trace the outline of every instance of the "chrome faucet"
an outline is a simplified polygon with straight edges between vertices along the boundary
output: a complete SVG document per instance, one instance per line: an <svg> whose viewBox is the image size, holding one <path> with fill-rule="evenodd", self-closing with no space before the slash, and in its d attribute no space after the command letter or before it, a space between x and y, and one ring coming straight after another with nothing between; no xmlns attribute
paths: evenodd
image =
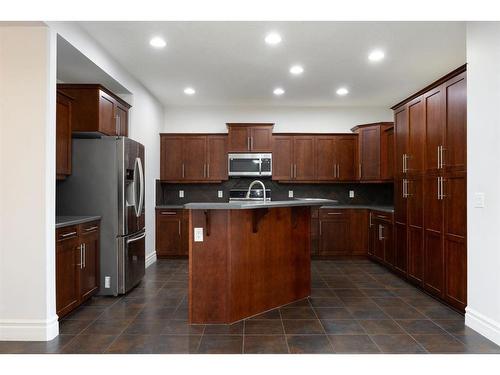
<svg viewBox="0 0 500 375"><path fill-rule="evenodd" d="M263 192L263 201L266 202L266 188L263 182L259 180L254 180L249 186L246 196L246 199L249 199L252 187L256 184L260 184L262 186Z"/></svg>

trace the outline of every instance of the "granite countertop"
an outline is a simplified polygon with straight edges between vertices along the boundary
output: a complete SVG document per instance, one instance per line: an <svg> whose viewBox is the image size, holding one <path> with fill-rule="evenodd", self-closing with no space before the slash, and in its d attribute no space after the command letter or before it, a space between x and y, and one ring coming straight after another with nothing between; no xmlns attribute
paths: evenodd
<svg viewBox="0 0 500 375"><path fill-rule="evenodd" d="M332 204L334 205L324 205L319 208L324 209L366 209L375 210L383 212L393 213L394 212L394 208L393 206L381 205L338 205Z"/></svg>
<svg viewBox="0 0 500 375"><path fill-rule="evenodd" d="M101 216L85 216L81 215L83 216L56 216L56 228L60 228L72 225L75 225L84 223L101 219Z"/></svg>
<svg viewBox="0 0 500 375"><path fill-rule="evenodd" d="M272 201L265 202L261 201L243 201L221 202L206 202L188 203L183 207L186 209L203 209L207 210L212 209L221 209L219 210L233 209L237 210L244 209L271 208L305 206L322 206L326 204L335 205L336 201L335 200L319 199L314 199L302 200L296 199L298 200Z"/></svg>
<svg viewBox="0 0 500 375"><path fill-rule="evenodd" d="M186 206L182 204L178 204L176 205L156 205L155 209L184 209L184 206Z"/></svg>

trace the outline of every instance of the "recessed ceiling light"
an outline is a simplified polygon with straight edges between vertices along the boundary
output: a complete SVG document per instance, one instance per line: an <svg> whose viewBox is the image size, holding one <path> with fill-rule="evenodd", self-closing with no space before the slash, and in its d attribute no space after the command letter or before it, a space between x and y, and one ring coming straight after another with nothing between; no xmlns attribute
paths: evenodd
<svg viewBox="0 0 500 375"><path fill-rule="evenodd" d="M302 74L304 70L302 66L299 65L295 65L291 67L289 71L290 71L290 73L294 75L298 75Z"/></svg>
<svg viewBox="0 0 500 375"><path fill-rule="evenodd" d="M281 36L277 33L275 32L271 32L267 34L265 38L265 42L270 45L274 45L279 44L282 40Z"/></svg>
<svg viewBox="0 0 500 375"><path fill-rule="evenodd" d="M337 88L336 94L337 92L337 95L343 96L348 94L349 92L347 88L343 87L342 87L338 89Z"/></svg>
<svg viewBox="0 0 500 375"><path fill-rule="evenodd" d="M166 42L163 38L159 37L153 37L150 41L150 45L155 48L163 48L166 46Z"/></svg>
<svg viewBox="0 0 500 375"><path fill-rule="evenodd" d="M380 60L384 59L385 55L383 51L376 49L378 50L373 50L373 51L369 53L368 58L370 61L375 62L382 61Z"/></svg>
<svg viewBox="0 0 500 375"><path fill-rule="evenodd" d="M184 93L187 95L194 95L196 93L195 89L192 88L192 87L188 87L184 89Z"/></svg>
<svg viewBox="0 0 500 375"><path fill-rule="evenodd" d="M280 96L284 94L284 92L285 92L283 88L277 87L279 88L275 88L273 91L274 95Z"/></svg>

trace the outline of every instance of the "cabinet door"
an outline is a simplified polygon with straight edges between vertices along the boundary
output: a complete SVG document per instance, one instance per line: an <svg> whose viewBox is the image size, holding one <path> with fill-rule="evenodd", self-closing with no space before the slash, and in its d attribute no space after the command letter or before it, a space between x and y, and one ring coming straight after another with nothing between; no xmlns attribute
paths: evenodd
<svg viewBox="0 0 500 375"><path fill-rule="evenodd" d="M228 168L227 149L227 136L207 136L207 180L215 180L219 181L228 179L228 173L227 166Z"/></svg>
<svg viewBox="0 0 500 375"><path fill-rule="evenodd" d="M56 231L56 310L59 317L63 316L75 308L79 303L79 284L80 256L80 250L76 227L71 227Z"/></svg>
<svg viewBox="0 0 500 375"><path fill-rule="evenodd" d="M272 152L272 126L257 126L250 128L250 146L252 152Z"/></svg>
<svg viewBox="0 0 500 375"><path fill-rule="evenodd" d="M410 173L420 173L423 171L424 153L425 133L424 104L423 97L419 97L408 104L408 155L407 168Z"/></svg>
<svg viewBox="0 0 500 375"><path fill-rule="evenodd" d="M407 179L396 179L394 182L394 213L395 221L400 223L407 224L407 200L404 195L404 191L406 190Z"/></svg>
<svg viewBox="0 0 500 375"><path fill-rule="evenodd" d="M356 209L351 211L349 215L350 225L350 231L351 255L365 255L368 253L369 243L369 238L368 233L366 229L369 225L368 220L368 211L360 209Z"/></svg>
<svg viewBox="0 0 500 375"><path fill-rule="evenodd" d="M335 136L335 158L337 166L337 179L343 181L353 181L358 179L358 135L349 135L347 136ZM318 157L321 154L317 153Z"/></svg>
<svg viewBox="0 0 500 375"><path fill-rule="evenodd" d="M467 119L466 106L467 102L466 91L466 71L445 83L446 95L446 125L445 144L443 152L443 160L444 168L448 171L456 171L465 170L466 166L466 123Z"/></svg>
<svg viewBox="0 0 500 375"><path fill-rule="evenodd" d="M443 239L443 206L442 201L438 196L440 180L440 176L436 174L432 174L425 177L424 191L425 191L424 203L425 219L424 242L424 276L423 274L424 287L430 292L441 297L443 291L444 277L444 262Z"/></svg>
<svg viewBox="0 0 500 375"><path fill-rule="evenodd" d="M381 137L381 180L393 180L394 176L394 129L383 130Z"/></svg>
<svg viewBox="0 0 500 375"><path fill-rule="evenodd" d="M294 179L297 180L306 180L304 181L314 180L316 176L315 167L314 136L294 136Z"/></svg>
<svg viewBox="0 0 500 375"><path fill-rule="evenodd" d="M374 221L373 214L370 210L369 215L369 221L368 230L369 236L368 251L368 255L373 256L374 254L376 242L378 238L378 228Z"/></svg>
<svg viewBox="0 0 500 375"><path fill-rule="evenodd" d="M406 105L395 110L395 164L394 162L395 169L394 171L395 177L400 177L404 172L404 158L408 151L408 111Z"/></svg>
<svg viewBox="0 0 500 375"><path fill-rule="evenodd" d="M380 180L380 126L371 126L360 129L359 135L361 172L361 180Z"/></svg>
<svg viewBox="0 0 500 375"><path fill-rule="evenodd" d="M394 226L395 246L395 268L401 273L406 274L407 270L408 251L407 236L407 228L406 224L395 222Z"/></svg>
<svg viewBox="0 0 500 375"><path fill-rule="evenodd" d="M229 126L228 135L228 152L246 152L250 151L250 139L251 133L248 126L231 125L233 126Z"/></svg>
<svg viewBox="0 0 500 375"><path fill-rule="evenodd" d="M376 220L373 221L374 225L376 229L376 235L374 239L374 246L373 253L374 257L381 261L385 260L384 259L384 231L385 233L384 227L384 223L380 221Z"/></svg>
<svg viewBox="0 0 500 375"><path fill-rule="evenodd" d="M272 155L273 159L272 176L273 180L293 180L293 136L279 136L273 135L273 148Z"/></svg>
<svg viewBox="0 0 500 375"><path fill-rule="evenodd" d="M122 136L128 136L128 109L124 107L120 104L116 103L115 109L115 113L117 125L117 135Z"/></svg>
<svg viewBox="0 0 500 375"><path fill-rule="evenodd" d="M115 100L109 95L103 91L99 90L99 131L106 135L118 135L117 122L115 116Z"/></svg>
<svg viewBox="0 0 500 375"><path fill-rule="evenodd" d="M423 191L422 176L413 176L408 179L407 189L408 197L407 202L408 212L407 216L408 228L408 276L418 283L421 283L423 274Z"/></svg>
<svg viewBox="0 0 500 375"><path fill-rule="evenodd" d="M444 252L445 274L444 297L450 304L463 311L467 304L467 241L466 237L467 231L467 219L466 204L467 200L466 187L466 172L456 172L445 177L443 182L444 206Z"/></svg>
<svg viewBox="0 0 500 375"><path fill-rule="evenodd" d="M425 124L426 128L425 133L425 168L426 172L435 173L440 167L440 148L444 145L445 113L445 95L444 86L440 86L423 95L424 96L425 114Z"/></svg>
<svg viewBox="0 0 500 375"><path fill-rule="evenodd" d="M83 254L82 256L83 264L80 270L80 300L82 301L90 297L99 287L99 227L98 223L90 223L81 226L81 231L80 242L83 246Z"/></svg>
<svg viewBox="0 0 500 375"><path fill-rule="evenodd" d="M71 174L71 135L72 131L71 127L72 105L71 99L62 94L58 93L57 98L56 123L56 176L58 179L62 179Z"/></svg>
<svg viewBox="0 0 500 375"><path fill-rule="evenodd" d="M161 145L160 168L160 178L164 181L178 181L183 179L183 137L179 136L161 136Z"/></svg>
<svg viewBox="0 0 500 375"><path fill-rule="evenodd" d="M317 207L311 207L311 256L315 256L319 255L319 208Z"/></svg>
<svg viewBox="0 0 500 375"><path fill-rule="evenodd" d="M185 255L185 249L182 244L182 214L181 210L157 210L156 215L156 251L159 258L164 257Z"/></svg>
<svg viewBox="0 0 500 375"><path fill-rule="evenodd" d="M316 174L317 180L327 181L336 179L337 177L335 155L336 157L335 148L335 137L331 136L316 136L315 139L316 167Z"/></svg>
<svg viewBox="0 0 500 375"><path fill-rule="evenodd" d="M206 154L206 136L185 136L183 142L183 157L184 179L185 180L197 181L206 179L207 175Z"/></svg>
<svg viewBox="0 0 500 375"><path fill-rule="evenodd" d="M320 219L320 255L348 255L350 252L350 231L348 218L337 217L339 218L325 219Z"/></svg>
<svg viewBox="0 0 500 375"><path fill-rule="evenodd" d="M392 223L386 223L384 226L384 234L383 232L384 240L384 259L385 263L391 266L394 266L395 262L394 242L394 238L393 227Z"/></svg>

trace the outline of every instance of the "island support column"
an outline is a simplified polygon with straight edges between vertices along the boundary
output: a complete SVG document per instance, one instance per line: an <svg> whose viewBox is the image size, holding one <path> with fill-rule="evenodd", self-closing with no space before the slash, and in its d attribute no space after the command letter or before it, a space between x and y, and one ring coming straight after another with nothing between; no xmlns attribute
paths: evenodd
<svg viewBox="0 0 500 375"><path fill-rule="evenodd" d="M231 323L309 296L311 289L310 245L310 207L284 207L280 208L267 208L223 210L190 210L189 221L189 323ZM203 242L194 242L194 228L203 228Z"/></svg>

